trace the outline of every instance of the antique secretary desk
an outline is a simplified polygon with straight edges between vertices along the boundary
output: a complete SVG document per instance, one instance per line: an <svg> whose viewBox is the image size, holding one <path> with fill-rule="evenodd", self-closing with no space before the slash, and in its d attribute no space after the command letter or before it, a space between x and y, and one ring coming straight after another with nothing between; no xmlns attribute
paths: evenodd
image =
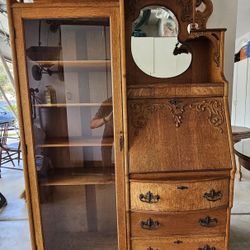
<svg viewBox="0 0 250 250"><path fill-rule="evenodd" d="M213 10L212 0L103 0L95 1L79 0L65 1L53 0L21 1L9 0L8 2L19 113L32 244L33 249L46 250L119 250L228 250L230 215L233 197L233 183L235 169L227 100L228 94L228 84L223 75L224 45L224 29L206 29L206 23Z"/></svg>

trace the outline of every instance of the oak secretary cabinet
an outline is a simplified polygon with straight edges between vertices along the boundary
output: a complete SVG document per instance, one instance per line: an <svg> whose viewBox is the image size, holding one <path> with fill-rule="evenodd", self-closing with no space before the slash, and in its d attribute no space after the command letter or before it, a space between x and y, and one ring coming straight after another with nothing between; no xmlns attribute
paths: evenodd
<svg viewBox="0 0 250 250"><path fill-rule="evenodd" d="M227 99L228 85L223 73L224 29L206 29L206 23L213 10L212 0L154 0L98 1L76 0L72 1L40 0L26 3L10 0L8 4L17 90L22 137L27 196L33 249L58 250L71 249L84 250L111 249L154 250L228 250L230 218L233 196L233 185L235 168Z"/></svg>

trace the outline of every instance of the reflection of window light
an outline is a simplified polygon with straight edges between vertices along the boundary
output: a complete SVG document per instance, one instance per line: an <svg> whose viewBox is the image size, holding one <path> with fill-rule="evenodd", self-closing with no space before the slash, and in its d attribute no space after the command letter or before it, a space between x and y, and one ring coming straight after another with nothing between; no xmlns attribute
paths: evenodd
<svg viewBox="0 0 250 250"><path fill-rule="evenodd" d="M156 15L156 18L162 19L166 18L167 19L170 15L166 10L162 9L158 9L154 11L156 11L155 17Z"/></svg>

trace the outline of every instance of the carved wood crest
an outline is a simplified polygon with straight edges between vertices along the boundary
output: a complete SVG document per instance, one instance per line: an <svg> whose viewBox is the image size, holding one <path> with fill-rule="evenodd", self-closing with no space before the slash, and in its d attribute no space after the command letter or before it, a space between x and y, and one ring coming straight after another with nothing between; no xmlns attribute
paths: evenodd
<svg viewBox="0 0 250 250"><path fill-rule="evenodd" d="M194 22L198 24L198 28L200 29L204 29L206 28L206 24L209 18L213 11L213 5L211 1L212 0L197 0L196 3L196 7L195 20ZM181 20L184 22L192 23L193 21L193 0L178 0L178 4L182 7ZM203 5L202 11L198 8Z"/></svg>

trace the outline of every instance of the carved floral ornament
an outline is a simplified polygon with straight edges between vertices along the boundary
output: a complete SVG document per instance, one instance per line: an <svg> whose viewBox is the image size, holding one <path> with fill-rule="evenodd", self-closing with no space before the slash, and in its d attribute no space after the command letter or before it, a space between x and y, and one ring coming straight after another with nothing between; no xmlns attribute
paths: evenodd
<svg viewBox="0 0 250 250"><path fill-rule="evenodd" d="M201 29L205 29L208 18L209 18L213 11L213 5L211 0L196 0L196 7L195 12L196 10L195 17L195 21L193 21L193 0L178 0L178 4L182 6L182 10L181 19L183 22L187 22L192 23L192 22L197 23L199 28ZM204 6L205 6L202 11L198 8L203 5Z"/></svg>
<svg viewBox="0 0 250 250"><path fill-rule="evenodd" d="M222 124L223 125L225 121L224 113L224 109L222 101L214 99L211 100L209 99L197 102L190 103L180 100L176 99L172 99L166 103L130 103L129 108L131 115L131 123L135 130L135 135L138 135L140 129L145 128L152 114L161 110L169 111L172 115L173 119L173 124L174 122L176 128L179 128L183 122L185 111L188 109L194 109L198 112L204 112L208 114L208 120L210 124L214 127L219 130L220 133L224 133L223 132Z"/></svg>

